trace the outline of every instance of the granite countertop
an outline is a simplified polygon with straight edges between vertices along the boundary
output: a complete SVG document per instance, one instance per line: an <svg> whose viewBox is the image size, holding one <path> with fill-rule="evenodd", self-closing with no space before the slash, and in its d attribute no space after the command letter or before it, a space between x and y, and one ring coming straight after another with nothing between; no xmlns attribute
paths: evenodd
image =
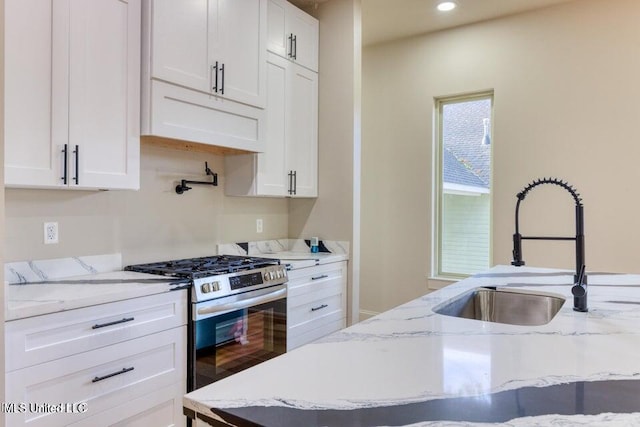
<svg viewBox="0 0 640 427"><path fill-rule="evenodd" d="M640 364L637 359L640 346L640 275L621 275L589 272L589 313L574 312L570 290L573 279L573 272L523 267L498 266L418 299L186 395L183 402L185 413L241 426L443 426L499 425L510 426L569 425L598 426L640 425ZM548 292L561 295L567 300L554 320L543 326L517 326L464 319L436 314L432 308L479 285Z"/></svg>
<svg viewBox="0 0 640 427"><path fill-rule="evenodd" d="M13 284L6 287L6 297L7 304L5 316L5 321L46 314L116 301L156 294L180 288L184 286L179 280L155 275L125 271L116 271L88 275L19 284Z"/></svg>

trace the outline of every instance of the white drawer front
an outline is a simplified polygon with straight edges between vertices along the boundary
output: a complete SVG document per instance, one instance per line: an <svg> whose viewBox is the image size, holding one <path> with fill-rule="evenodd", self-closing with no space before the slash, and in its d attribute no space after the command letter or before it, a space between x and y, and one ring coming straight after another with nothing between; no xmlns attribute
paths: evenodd
<svg viewBox="0 0 640 427"><path fill-rule="evenodd" d="M301 286L305 286L309 284L318 285L318 286L325 282L338 279L346 281L346 262L340 262L338 263L334 263L306 268L296 270L292 270L287 273L288 277L288 285L290 292Z"/></svg>
<svg viewBox="0 0 640 427"><path fill-rule="evenodd" d="M44 403L54 404L63 403L87 402L87 413L35 413L28 411L7 416L8 426L34 426L51 427L64 426L96 414L163 387L169 386L185 379L186 365L186 326L180 327L45 363L11 372L6 375L6 401L13 402Z"/></svg>
<svg viewBox="0 0 640 427"><path fill-rule="evenodd" d="M311 329L299 334L293 334L287 337L287 351L290 351L298 347L316 340L339 330L344 328L346 325L346 318L343 317L337 320L331 320L315 328Z"/></svg>
<svg viewBox="0 0 640 427"><path fill-rule="evenodd" d="M332 280L320 286L311 286L299 287L292 290L288 290L287 299L288 316L292 316L297 320L299 314L307 309L299 310L299 307L304 306L313 306L315 302L334 296L343 294L343 287L341 281ZM319 310L312 310L309 309L311 313Z"/></svg>
<svg viewBox="0 0 640 427"><path fill-rule="evenodd" d="M186 291L174 291L165 293L79 309L12 321L5 324L6 340L6 371L11 371L124 341L187 324L187 305Z"/></svg>
<svg viewBox="0 0 640 427"><path fill-rule="evenodd" d="M310 323L322 324L325 319L335 319L345 317L342 301L342 294L337 294L321 299L317 299L306 304L291 308L287 318L288 326L288 333L291 334L301 333L300 330L308 330L314 327Z"/></svg>
<svg viewBox="0 0 640 427"><path fill-rule="evenodd" d="M87 418L79 422L71 424L70 427L169 427L185 427L186 419L182 412L182 398L186 391L185 380L171 386L160 389L116 407Z"/></svg>

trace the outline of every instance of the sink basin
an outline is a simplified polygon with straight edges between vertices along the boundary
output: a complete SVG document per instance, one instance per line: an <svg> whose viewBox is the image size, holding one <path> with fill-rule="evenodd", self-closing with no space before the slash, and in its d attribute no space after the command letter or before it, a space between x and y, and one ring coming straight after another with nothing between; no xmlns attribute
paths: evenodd
<svg viewBox="0 0 640 427"><path fill-rule="evenodd" d="M458 296L435 307L434 312L443 315L499 323L515 325L532 326L543 325L549 323L563 306L565 299L560 295L548 293L536 293L528 291L496 288L477 288Z"/></svg>

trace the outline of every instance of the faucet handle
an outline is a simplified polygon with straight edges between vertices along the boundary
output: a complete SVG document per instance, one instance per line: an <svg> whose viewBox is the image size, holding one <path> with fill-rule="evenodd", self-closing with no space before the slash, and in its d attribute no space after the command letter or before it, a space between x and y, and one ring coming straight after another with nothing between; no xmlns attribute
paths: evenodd
<svg viewBox="0 0 640 427"><path fill-rule="evenodd" d="M513 262L512 260L511 265L516 266L524 266L525 262L522 260L521 243L522 236L518 233L513 234L513 249L512 253L513 257Z"/></svg>

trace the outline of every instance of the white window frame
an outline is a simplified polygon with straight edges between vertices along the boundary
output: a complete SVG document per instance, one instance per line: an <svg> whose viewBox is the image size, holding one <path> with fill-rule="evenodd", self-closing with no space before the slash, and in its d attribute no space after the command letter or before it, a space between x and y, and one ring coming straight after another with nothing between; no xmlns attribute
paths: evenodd
<svg viewBox="0 0 640 427"><path fill-rule="evenodd" d="M491 151L491 186L493 190L494 162L494 154L495 148L493 135L494 123L494 90L484 91L434 98L434 115L433 126L434 130L432 152L433 165L432 188L432 205L433 209L432 216L432 247L431 278L436 280L455 281L469 277L469 274L442 271L441 267L442 257L442 203L445 192L442 174L443 164L443 137L442 133L443 121L443 105L485 99L491 99L491 125L490 129ZM489 212L489 266L493 265L493 191L490 191ZM468 189L457 189L451 188L446 192L452 194L464 194Z"/></svg>

